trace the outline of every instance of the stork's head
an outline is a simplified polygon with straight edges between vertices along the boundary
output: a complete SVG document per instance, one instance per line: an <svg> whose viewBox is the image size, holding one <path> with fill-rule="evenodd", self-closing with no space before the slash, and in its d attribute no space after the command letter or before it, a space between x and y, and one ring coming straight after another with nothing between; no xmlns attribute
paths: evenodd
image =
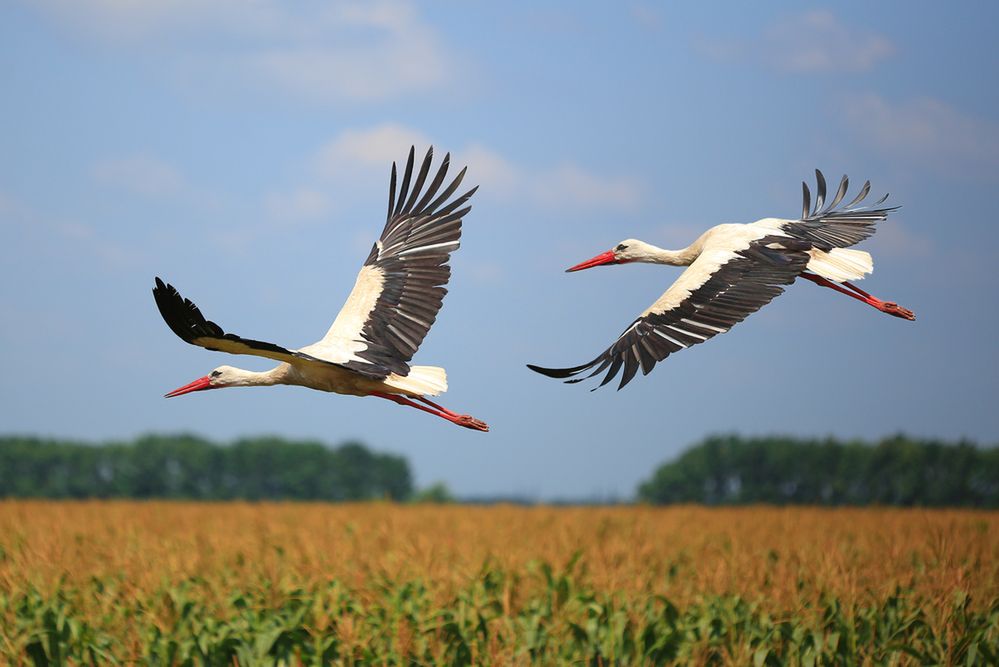
<svg viewBox="0 0 999 667"><path fill-rule="evenodd" d="M626 239L618 244L615 248L600 254L586 261L569 268L565 272L572 272L607 264L616 264L640 261L647 257L652 246L636 239Z"/></svg>
<svg viewBox="0 0 999 667"><path fill-rule="evenodd" d="M165 397L173 397L196 391L221 388L232 386L239 384L241 377L240 370L229 366L220 366L207 375L193 381L166 394Z"/></svg>

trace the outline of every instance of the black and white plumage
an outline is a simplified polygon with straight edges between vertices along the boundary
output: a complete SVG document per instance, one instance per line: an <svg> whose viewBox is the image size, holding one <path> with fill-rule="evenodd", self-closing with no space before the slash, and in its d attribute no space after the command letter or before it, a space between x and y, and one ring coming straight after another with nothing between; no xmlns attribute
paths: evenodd
<svg viewBox="0 0 999 667"><path fill-rule="evenodd" d="M803 183L803 214L799 220L767 218L748 224L724 224L711 228L684 250L669 251L629 238L616 247L568 270L575 271L601 265L640 262L688 266L660 299L633 321L612 345L590 362L570 368L527 367L541 374L575 383L606 372L600 386L606 385L621 372L619 390L631 381L640 369L645 375L671 354L723 333L782 293L799 276L858 299L882 311L906 319L915 319L909 310L875 298L846 281L860 279L874 267L869 253L845 249L873 235L876 225L897 207L881 207L887 195L870 207L859 206L871 189L868 181L850 203L840 207L848 188L848 179L844 175L833 199L825 206L826 182L820 171L816 170L817 196L812 208L807 184Z"/></svg>
<svg viewBox="0 0 999 667"><path fill-rule="evenodd" d="M444 368L408 364L434 323L441 307L450 275L449 257L459 246L462 218L471 210L468 202L477 187L451 200L465 176L465 168L444 188L451 157L447 154L425 190L432 163L432 147L427 153L414 180L415 150L411 148L401 184L397 186L396 164L392 165L386 224L357 277L353 290L325 336L315 343L296 350L223 332L221 327L205 318L194 303L182 297L174 287L157 278L153 294L160 312L170 328L184 341L211 350L259 356L282 362L276 369L260 374L225 366L167 395L174 396L196 390L234 386L293 384L331 392L361 396L374 395L418 408L476 430L489 430L482 421L446 410L425 398L447 390ZM417 406L410 398L423 402Z"/></svg>
<svg viewBox="0 0 999 667"><path fill-rule="evenodd" d="M407 366L435 320L447 291L445 287L450 277L449 254L459 248L462 219L472 208L465 205L478 188L473 188L445 205L464 179L466 168L438 195L447 173L450 156L445 157L435 177L421 198L420 194L431 165L431 151L425 158L408 198L414 155L412 148L396 203L396 169L393 163L386 225L379 240L374 244L364 266L381 275L384 281L382 289L361 330L361 335L368 347L357 354L368 364L403 375L409 370ZM364 364L349 362L354 370L365 371Z"/></svg>

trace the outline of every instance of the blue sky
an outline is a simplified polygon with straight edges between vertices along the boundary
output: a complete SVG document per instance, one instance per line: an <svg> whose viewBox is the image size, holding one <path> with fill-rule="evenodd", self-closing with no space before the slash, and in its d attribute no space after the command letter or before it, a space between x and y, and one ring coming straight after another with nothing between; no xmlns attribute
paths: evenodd
<svg viewBox="0 0 999 667"><path fill-rule="evenodd" d="M993 200L999 181L999 54L993 32L999 13L995 3L680 4L628 3L306 3L172 0L43 0L0 5L0 234L1 431L92 439L127 438L147 431L192 431L217 439L267 433L337 442L352 438L408 457L421 485L442 479L459 495L510 493L537 497L628 496L653 467L707 434L722 432L875 438L896 432L994 442L999 439L998 228ZM296 348L322 337L384 220L389 165L415 144L452 152L481 187L468 218L445 307L414 362L446 366L451 387L441 403L489 421L493 432L481 435L384 401L335 396L289 387L210 392L167 401L161 395L225 362L262 371L270 362L206 352L179 341L161 321L149 292L154 274L165 277L227 330ZM844 173L903 206L866 245L877 265L864 288L915 310L913 325L802 282L727 335L673 357L620 392L565 385L530 373L523 364L572 365L592 359L679 274L671 267L622 266L565 275L563 269L633 236L664 247L684 247L708 226L800 212L800 184L817 166L833 181Z"/></svg>

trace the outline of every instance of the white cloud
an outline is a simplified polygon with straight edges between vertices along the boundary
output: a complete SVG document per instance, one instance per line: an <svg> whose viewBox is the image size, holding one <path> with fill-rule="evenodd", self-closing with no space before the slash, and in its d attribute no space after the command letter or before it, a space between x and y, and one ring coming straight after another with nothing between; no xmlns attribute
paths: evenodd
<svg viewBox="0 0 999 667"><path fill-rule="evenodd" d="M585 208L634 208L641 201L641 187L635 180L627 177L598 174L576 164L567 162L559 165L536 168L518 164L480 144L473 144L457 152L455 162L468 165L470 178L482 187L483 196L506 199L519 198L541 206L577 210Z"/></svg>
<svg viewBox="0 0 999 667"><path fill-rule="evenodd" d="M8 245L2 249L6 252L21 252L28 247L31 256L50 258L71 256L75 262L80 258L95 259L94 265L110 270L140 267L147 259L143 251L125 245L101 232L97 227L79 220L50 216L8 194L0 192L0 227L7 227L11 233Z"/></svg>
<svg viewBox="0 0 999 667"><path fill-rule="evenodd" d="M935 245L930 239L915 232L908 227L900 219L890 217L887 221L880 223L876 234L871 240L868 249L875 257L895 257L909 259L927 258L935 253Z"/></svg>
<svg viewBox="0 0 999 667"><path fill-rule="evenodd" d="M658 4L643 2L631 4L629 9L632 17L637 23L648 30L657 31L661 30L664 26L666 22L664 11Z"/></svg>
<svg viewBox="0 0 999 667"><path fill-rule="evenodd" d="M479 144L471 144L460 151L454 160L463 165L469 165L474 172L476 182L480 184L485 191L501 196L515 194L523 185L524 171L497 153Z"/></svg>
<svg viewBox="0 0 999 667"><path fill-rule="evenodd" d="M135 194L155 197L175 195L186 187L184 180L176 168L156 158L145 154L127 157L106 159L99 162L92 167L91 174L96 181L105 186L123 189Z"/></svg>
<svg viewBox="0 0 999 667"><path fill-rule="evenodd" d="M328 196L321 191L306 187L301 187L288 192L272 192L265 196L264 206L272 218L279 220L291 222L317 219L325 216L331 211L331 203Z"/></svg>
<svg viewBox="0 0 999 667"><path fill-rule="evenodd" d="M869 94L850 99L844 105L845 116L855 137L866 145L873 146L892 158L915 161L928 169L942 173L959 173L963 176L975 176L987 179L999 179L999 124L968 115L941 101L931 98L921 98L900 102L891 102L876 94Z"/></svg>
<svg viewBox="0 0 999 667"><path fill-rule="evenodd" d="M419 16L413 4L397 1L330 3L287 3L276 0L217 0L209 3L196 0L90 0L43 0L37 5L72 32L133 53L155 53L157 63L165 63L182 73L181 78L209 85L246 83L270 92L277 91L320 102L381 100L435 89L451 80L453 63L433 29Z"/></svg>
<svg viewBox="0 0 999 667"><path fill-rule="evenodd" d="M262 75L292 92L332 99L342 97L361 100L374 100L394 97L402 92L427 90L444 83L449 73L447 59L430 28L422 23L409 4L375 4L369 5L352 5L331 14L327 20L332 32L341 32L341 38L324 37L301 41L265 51L249 58ZM354 30L360 33L375 33L351 43L345 37Z"/></svg>
<svg viewBox="0 0 999 667"><path fill-rule="evenodd" d="M320 176L332 180L336 180L355 172L358 166L373 167L384 169L394 161L399 162L404 160L410 147L415 145L418 150L425 150L432 142L423 134L415 130L396 124L389 123L365 130L347 130L321 148L315 159L316 168Z"/></svg>
<svg viewBox="0 0 999 667"><path fill-rule="evenodd" d="M594 174L572 164L566 164L540 173L535 183L535 196L539 202L553 207L586 208L596 206L604 207L631 208L637 205L640 199L640 190L636 183L626 178L610 177Z"/></svg>
<svg viewBox="0 0 999 667"><path fill-rule="evenodd" d="M893 54L895 49L890 40L881 35L841 23L832 13L826 10L816 10L780 21L767 30L763 41L765 58L774 66L781 69L800 72L827 71L865 71L870 69L879 61Z"/></svg>
<svg viewBox="0 0 999 667"><path fill-rule="evenodd" d="M775 69L792 72L857 72L870 70L880 61L894 54L896 48L887 37L858 27L845 25L831 11L815 10L777 21L757 37L745 40L737 39L705 38L694 44L701 53L713 59L723 61L755 61Z"/></svg>
<svg viewBox="0 0 999 667"><path fill-rule="evenodd" d="M481 196L507 199L519 198L544 206L559 208L621 207L632 208L640 204L641 188L632 178L597 174L571 162L552 167L534 168L519 164L479 143L473 143L452 152L452 173L457 173L456 168L467 165L470 182L481 186ZM395 160L401 170L410 146L416 145L417 160L434 141L422 132L397 124L390 123L363 130L346 130L323 147L314 159L315 171L322 178L334 183L356 178L359 166L372 170L383 170Z"/></svg>

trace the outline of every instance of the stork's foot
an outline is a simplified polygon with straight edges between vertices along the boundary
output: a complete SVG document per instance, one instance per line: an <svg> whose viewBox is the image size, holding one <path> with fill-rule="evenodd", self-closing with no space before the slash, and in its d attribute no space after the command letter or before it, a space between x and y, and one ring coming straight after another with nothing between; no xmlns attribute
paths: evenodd
<svg viewBox="0 0 999 667"><path fill-rule="evenodd" d="M914 313L910 310L900 306L893 302L879 302L872 304L878 309L885 313L904 319L911 321L915 320Z"/></svg>
<svg viewBox="0 0 999 667"><path fill-rule="evenodd" d="M457 415L450 419L456 424L463 427L484 432L489 432L489 426L484 422L475 418L470 415L464 414L466 415Z"/></svg>

